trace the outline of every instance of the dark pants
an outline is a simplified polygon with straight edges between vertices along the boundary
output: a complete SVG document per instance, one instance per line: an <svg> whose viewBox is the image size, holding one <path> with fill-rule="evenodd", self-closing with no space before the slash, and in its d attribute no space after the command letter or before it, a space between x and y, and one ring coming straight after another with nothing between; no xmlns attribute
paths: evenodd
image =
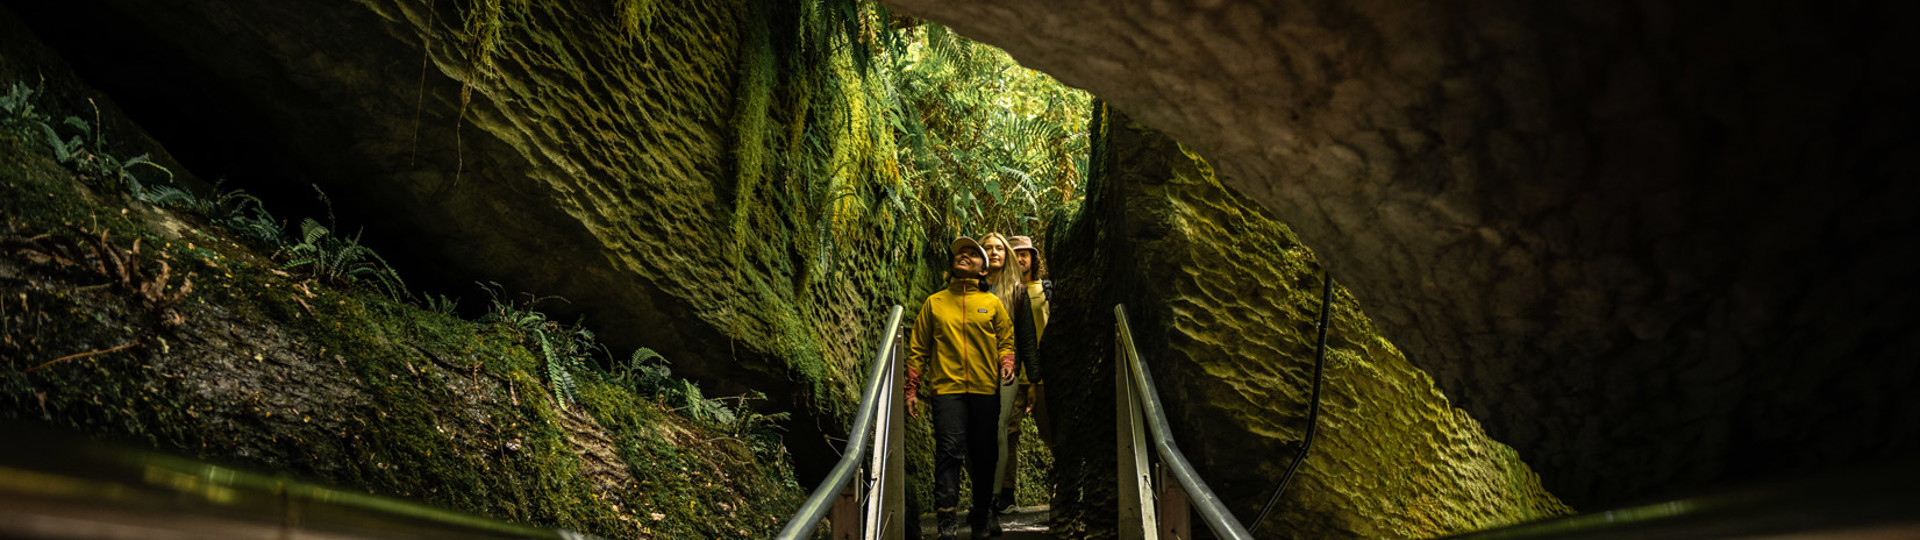
<svg viewBox="0 0 1920 540"><path fill-rule="evenodd" d="M957 508L962 463L966 463L972 487L971 517L976 518L990 514L995 482L993 478L998 457L999 405L997 395L945 394L931 397L935 443L934 456L934 499L937 509Z"/></svg>

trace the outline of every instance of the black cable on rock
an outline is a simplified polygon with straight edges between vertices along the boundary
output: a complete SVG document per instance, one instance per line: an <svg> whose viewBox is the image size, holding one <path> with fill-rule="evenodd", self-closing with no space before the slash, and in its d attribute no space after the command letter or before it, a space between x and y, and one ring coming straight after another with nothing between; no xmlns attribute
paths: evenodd
<svg viewBox="0 0 1920 540"><path fill-rule="evenodd" d="M1323 294L1320 312L1315 360L1307 430L1301 447L1286 470L1274 491L1249 528L1249 532L1256 532L1270 513L1281 496L1311 447L1316 430L1320 399L1322 374L1326 349L1328 324L1331 309L1332 285L1331 274L1323 270Z"/></svg>

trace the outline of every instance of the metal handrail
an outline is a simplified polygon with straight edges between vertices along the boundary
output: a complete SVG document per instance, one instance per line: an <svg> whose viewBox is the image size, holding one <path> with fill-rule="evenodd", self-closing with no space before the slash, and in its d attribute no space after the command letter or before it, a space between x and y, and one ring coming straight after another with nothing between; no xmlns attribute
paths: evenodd
<svg viewBox="0 0 1920 540"><path fill-rule="evenodd" d="M833 500L854 477L863 457L868 456L868 447L881 406L891 407L897 393L890 391L895 377L889 376L895 360L895 346L904 309L897 305L890 309L879 346L869 370L868 382L842 457L824 480L811 494L776 538L796 540L808 537L828 510Z"/></svg>
<svg viewBox="0 0 1920 540"><path fill-rule="evenodd" d="M0 432L12 436L0 448L0 538L70 538L76 535L115 537L274 538L318 536L338 538L487 539L583 540L599 537L567 530L535 527L406 500L300 481L284 476L212 464L163 453L99 443L23 425L0 423Z"/></svg>
<svg viewBox="0 0 1920 540"><path fill-rule="evenodd" d="M1579 514L1444 537L1450 540L1561 540L1618 538L1654 540L1708 538L1920 538L1920 492L1912 488L1920 482L1920 462L1909 462L1775 481L1689 498L1681 498L1603 511Z"/></svg>
<svg viewBox="0 0 1920 540"><path fill-rule="evenodd" d="M1177 446L1168 428L1164 411L1151 377L1140 358L1131 333L1124 305L1117 304L1114 308L1120 353L1126 360L1115 368L1130 371L1130 378L1138 404L1157 454L1170 470L1168 471L1184 490L1204 521L1217 537L1232 539L1252 539L1251 534L1231 513L1194 469Z"/></svg>
<svg viewBox="0 0 1920 540"><path fill-rule="evenodd" d="M1320 407L1324 365L1333 292L1331 274L1323 270L1323 286L1318 325L1312 388L1309 400L1309 411L1306 430L1301 446L1285 471L1273 492L1254 519L1249 531L1257 531L1269 516L1312 447L1317 429Z"/></svg>

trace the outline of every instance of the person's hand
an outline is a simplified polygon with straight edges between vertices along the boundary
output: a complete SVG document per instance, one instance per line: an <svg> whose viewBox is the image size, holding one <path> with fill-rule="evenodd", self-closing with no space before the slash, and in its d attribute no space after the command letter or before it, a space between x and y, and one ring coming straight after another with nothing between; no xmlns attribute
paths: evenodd
<svg viewBox="0 0 1920 540"><path fill-rule="evenodd" d="M919 391L921 375L920 370L909 367L907 373L907 377L904 383L903 391L907 411L911 418L919 418L918 404L919 402Z"/></svg>
<svg viewBox="0 0 1920 540"><path fill-rule="evenodd" d="M1015 374L1014 369L1014 361L1015 355L1011 353L1003 355L1000 359L1000 376L1002 385L1009 385L1013 383Z"/></svg>

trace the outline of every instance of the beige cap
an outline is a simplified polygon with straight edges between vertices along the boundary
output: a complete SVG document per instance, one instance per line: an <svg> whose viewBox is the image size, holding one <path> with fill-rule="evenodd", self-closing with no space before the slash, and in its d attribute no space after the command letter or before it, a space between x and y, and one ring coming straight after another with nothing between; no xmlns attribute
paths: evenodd
<svg viewBox="0 0 1920 540"><path fill-rule="evenodd" d="M1034 245L1030 237L1026 236L1013 236L1009 238L1010 250L1015 252L1022 249L1033 250L1037 253L1037 249Z"/></svg>
<svg viewBox="0 0 1920 540"><path fill-rule="evenodd" d="M966 236L962 236L955 239L951 245L950 253L957 253L964 249L971 249L979 252L980 257L983 262L987 260L987 253L984 247L979 244L976 240Z"/></svg>

